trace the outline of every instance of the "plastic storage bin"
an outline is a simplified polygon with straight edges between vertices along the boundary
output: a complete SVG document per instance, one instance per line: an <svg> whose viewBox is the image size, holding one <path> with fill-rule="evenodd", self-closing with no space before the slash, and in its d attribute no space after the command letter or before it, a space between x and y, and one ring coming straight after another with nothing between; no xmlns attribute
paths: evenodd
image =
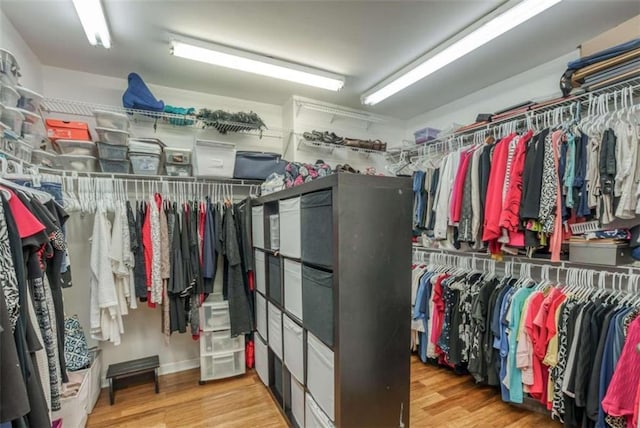
<svg viewBox="0 0 640 428"><path fill-rule="evenodd" d="M24 115L24 122L27 122L32 124L36 124L41 121L41 116L38 114L29 111L24 109L19 108L18 110Z"/></svg>
<svg viewBox="0 0 640 428"><path fill-rule="evenodd" d="M22 125L22 135L24 140L32 144L33 146L38 147L45 137L45 132L44 127L37 123L31 123L24 121ZM1 107L0 109L0 117L1 115Z"/></svg>
<svg viewBox="0 0 640 428"><path fill-rule="evenodd" d="M18 102L20 98L20 94L18 92L13 86L6 84L0 84L0 103L8 107L18 107Z"/></svg>
<svg viewBox="0 0 640 428"><path fill-rule="evenodd" d="M97 142L96 144L98 152L100 158L112 161L122 161L127 160L128 149L127 146Z"/></svg>
<svg viewBox="0 0 640 428"><path fill-rule="evenodd" d="M264 206L256 206L252 208L252 236L253 246L255 247L265 249L264 240L264 210Z"/></svg>
<svg viewBox="0 0 640 428"><path fill-rule="evenodd" d="M44 167L49 168L55 168L56 164L57 154L49 152L42 150L33 150L31 156L31 162L35 165Z"/></svg>
<svg viewBox="0 0 640 428"><path fill-rule="evenodd" d="M113 128L96 127L95 129L98 135L98 140L105 143L114 144L126 145L129 137L129 133L125 131Z"/></svg>
<svg viewBox="0 0 640 428"><path fill-rule="evenodd" d="M167 164L165 167L167 176L184 177L188 177L192 176L192 167L189 165L171 165Z"/></svg>
<svg viewBox="0 0 640 428"><path fill-rule="evenodd" d="M203 140L196 140L194 150L194 160L195 172L197 176L207 176L232 178L234 173L236 149L234 144Z"/></svg>
<svg viewBox="0 0 640 428"><path fill-rule="evenodd" d="M282 324L282 312L274 305L270 302L268 302L268 345L281 360L283 356L283 347Z"/></svg>
<svg viewBox="0 0 640 428"><path fill-rule="evenodd" d="M83 122L77 122L52 119L46 119L45 123L47 130L49 139L53 141L60 139L86 140L91 140L88 124Z"/></svg>
<svg viewBox="0 0 640 428"><path fill-rule="evenodd" d="M294 316L303 322L302 284L302 267L301 263L288 259L284 259L284 297L285 309Z"/></svg>
<svg viewBox="0 0 640 428"><path fill-rule="evenodd" d="M301 255L301 243L300 220L300 197L279 201L280 231L279 249L281 254L288 257L300 259Z"/></svg>
<svg viewBox="0 0 640 428"><path fill-rule="evenodd" d="M263 338L268 339L267 313L267 304L266 300L260 293L256 293L255 297L256 301L256 329Z"/></svg>
<svg viewBox="0 0 640 428"><path fill-rule="evenodd" d="M282 304L282 286L281 263L280 258L269 254L267 257L268 261L268 294L269 298L279 304Z"/></svg>
<svg viewBox="0 0 640 428"><path fill-rule="evenodd" d="M162 155L162 147L163 145L161 141L157 139L138 139L130 138L128 141L129 151L133 152L149 154Z"/></svg>
<svg viewBox="0 0 640 428"><path fill-rule="evenodd" d="M305 327L324 342L331 346L334 344L334 311L332 273L312 268L308 266L302 266L302 292L304 321Z"/></svg>
<svg viewBox="0 0 640 428"><path fill-rule="evenodd" d="M311 395L307 393L305 397L305 421L304 428L335 428L334 424L315 401Z"/></svg>
<svg viewBox="0 0 640 428"><path fill-rule="evenodd" d="M14 146L14 155L18 158L26 162L31 163L32 159L33 146L26 142L22 140L16 140Z"/></svg>
<svg viewBox="0 0 640 428"><path fill-rule="evenodd" d="M0 117L0 121L3 123L18 135L21 135L23 122L24 122L25 118L24 114L17 108L13 107L5 106L2 110L2 114Z"/></svg>
<svg viewBox="0 0 640 428"><path fill-rule="evenodd" d="M333 263L333 233L332 190L327 190L303 195L301 198L301 245L302 261L309 263L330 268Z"/></svg>
<svg viewBox="0 0 640 428"><path fill-rule="evenodd" d="M334 420L334 356L332 351L323 344L312 334L307 334L307 388L317 403L331 420Z"/></svg>
<svg viewBox="0 0 640 428"><path fill-rule="evenodd" d="M200 343L201 347L200 351L201 355L223 354L227 354L231 352L236 352L244 349L244 335L237 336L232 338L230 335L230 330L226 330L222 331L214 331L202 332L200 339Z"/></svg>
<svg viewBox="0 0 640 428"><path fill-rule="evenodd" d="M99 159L100 168L102 172L108 173L119 174L126 174L130 173L130 162L127 160L119 160Z"/></svg>
<svg viewBox="0 0 640 428"><path fill-rule="evenodd" d="M201 380L210 380L224 378L238 375L245 373L245 351L242 350L237 352L225 354L207 356L201 357L201 363L204 367L201 367Z"/></svg>
<svg viewBox="0 0 640 428"><path fill-rule="evenodd" d="M304 427L305 423L304 421L305 403L305 393L303 385L296 381L295 378L291 377L291 411L294 419L298 427Z"/></svg>
<svg viewBox="0 0 640 428"><path fill-rule="evenodd" d="M415 144L423 144L427 142L431 141L437 138L441 130L433 128L428 127L421 129L414 132Z"/></svg>
<svg viewBox="0 0 640 428"><path fill-rule="evenodd" d="M280 225L279 218L278 214L274 214L269 216L269 220L270 228L269 232L270 242L270 250L278 250L280 245L279 243L280 241L279 237L280 233Z"/></svg>
<svg viewBox="0 0 640 428"><path fill-rule="evenodd" d="M20 69L17 61L12 53L5 49L0 49L0 82L12 85L16 85L18 81L20 75L19 71Z"/></svg>
<svg viewBox="0 0 640 428"><path fill-rule="evenodd" d="M255 250L254 257L255 269L256 289L264 295L267 295L266 288L266 264L265 253L259 250Z"/></svg>
<svg viewBox="0 0 640 428"><path fill-rule="evenodd" d="M303 328L293 321L285 314L282 321L283 327L283 332L284 362L293 377L303 384L304 381L304 362L303 358L304 354L303 333Z"/></svg>
<svg viewBox="0 0 640 428"><path fill-rule="evenodd" d="M128 117L124 114L100 110L94 110L93 113L96 120L97 127L109 129L113 129L125 131L128 131L130 123Z"/></svg>
<svg viewBox="0 0 640 428"><path fill-rule="evenodd" d="M255 368L258 375L262 382L268 387L269 381L269 375L268 352L268 348L266 343L260 335L254 335L255 363Z"/></svg>
<svg viewBox="0 0 640 428"><path fill-rule="evenodd" d="M60 154L70 154L75 155L96 156L97 152L95 143L91 141L75 140L68 140L58 139L52 143L52 147Z"/></svg>
<svg viewBox="0 0 640 428"><path fill-rule="evenodd" d="M192 167L191 163L192 155L192 150L188 149L170 148L164 148L165 163L165 167L167 175L172 176L176 176L187 177L192 175Z"/></svg>
<svg viewBox="0 0 640 428"><path fill-rule="evenodd" d="M203 331L207 331L230 330L230 319L229 314L228 301L222 301L220 302L205 302L201 307L201 327Z"/></svg>
<svg viewBox="0 0 640 428"><path fill-rule="evenodd" d="M21 86L17 86L16 89L20 96L17 106L21 108L34 113L38 113L41 103L43 99L43 96L35 92Z"/></svg>
<svg viewBox="0 0 640 428"><path fill-rule="evenodd" d="M155 154L143 153L138 153L130 152L129 155L134 174L143 175L157 175L159 170L160 162L160 156Z"/></svg>
<svg viewBox="0 0 640 428"><path fill-rule="evenodd" d="M98 163L96 158L92 156L82 155L78 155L66 154L64 155L59 155L57 158L57 164L59 168L66 170L81 172L96 172Z"/></svg>

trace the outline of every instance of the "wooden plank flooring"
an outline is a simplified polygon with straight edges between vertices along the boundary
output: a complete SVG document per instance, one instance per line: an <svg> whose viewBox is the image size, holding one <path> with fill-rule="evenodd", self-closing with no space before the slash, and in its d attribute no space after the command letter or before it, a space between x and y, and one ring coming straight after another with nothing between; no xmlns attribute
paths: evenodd
<svg viewBox="0 0 640 428"><path fill-rule="evenodd" d="M286 423L266 389L253 370L241 377L198 385L198 369L160 377L160 393L155 395L153 383L140 384L117 391L115 405L109 406L108 389L103 389L97 404L88 421L88 428L120 427L125 428L165 428L208 427L242 428L257 427L287 427ZM503 403L495 389L475 385L469 376L457 376L448 370L424 364L412 356L411 373L411 427L464 428L478 427L525 428L561 427L547 416Z"/></svg>

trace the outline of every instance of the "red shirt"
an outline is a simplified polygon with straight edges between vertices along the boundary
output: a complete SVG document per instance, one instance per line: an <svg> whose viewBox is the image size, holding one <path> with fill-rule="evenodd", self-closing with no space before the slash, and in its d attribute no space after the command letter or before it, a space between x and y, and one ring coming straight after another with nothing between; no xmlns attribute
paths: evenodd
<svg viewBox="0 0 640 428"><path fill-rule="evenodd" d="M31 212L22 202L19 198L11 189L0 186L0 188L7 190L11 196L8 201L11 212L15 220L20 238L23 239L44 231L45 227Z"/></svg>

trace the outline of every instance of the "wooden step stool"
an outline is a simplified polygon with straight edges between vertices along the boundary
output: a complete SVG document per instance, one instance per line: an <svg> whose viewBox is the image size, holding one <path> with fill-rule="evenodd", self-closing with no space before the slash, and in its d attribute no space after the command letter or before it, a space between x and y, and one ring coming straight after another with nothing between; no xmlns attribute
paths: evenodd
<svg viewBox="0 0 640 428"><path fill-rule="evenodd" d="M159 363L159 359L158 355L152 356L109 365L106 376L109 382L109 392L110 404L113 405L115 400L115 380L119 379L152 372L154 373L155 390L156 394L159 393L158 373Z"/></svg>

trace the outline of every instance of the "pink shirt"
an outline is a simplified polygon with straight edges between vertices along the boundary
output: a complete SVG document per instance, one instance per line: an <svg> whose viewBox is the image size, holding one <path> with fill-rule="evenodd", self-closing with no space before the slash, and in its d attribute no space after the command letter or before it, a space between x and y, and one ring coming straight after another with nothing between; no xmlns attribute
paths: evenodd
<svg viewBox="0 0 640 428"><path fill-rule="evenodd" d="M464 185L470 161L472 157L472 150L461 152L461 158L454 182L451 198L452 198L450 208L450 219L452 223L457 223L460 221L462 206L462 202L464 194Z"/></svg>

